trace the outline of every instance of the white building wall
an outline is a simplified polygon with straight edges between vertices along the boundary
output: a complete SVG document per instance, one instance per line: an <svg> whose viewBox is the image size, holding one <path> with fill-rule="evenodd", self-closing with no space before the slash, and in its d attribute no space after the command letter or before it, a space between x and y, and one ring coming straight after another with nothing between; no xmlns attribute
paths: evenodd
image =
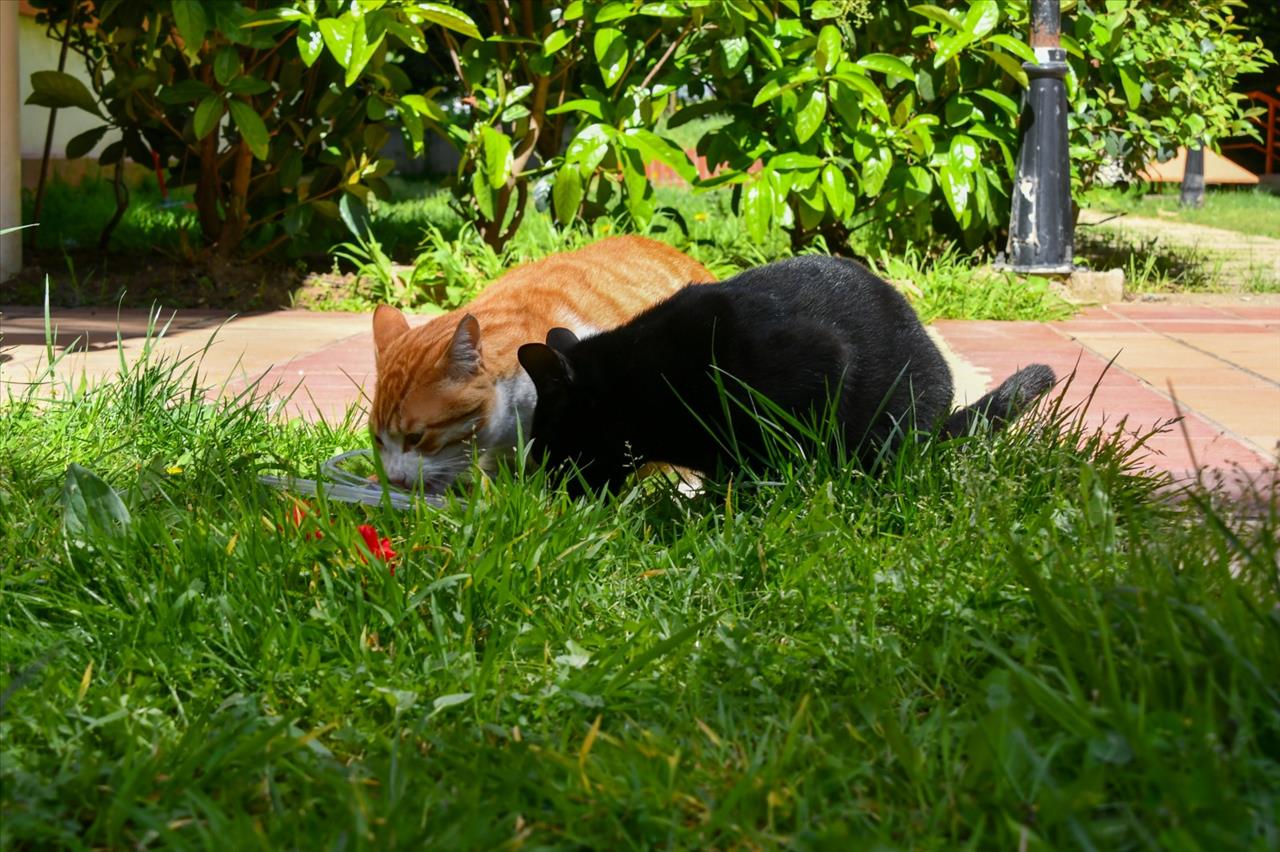
<svg viewBox="0 0 1280 852"><path fill-rule="evenodd" d="M22 15L18 17L19 71L19 101L21 105L21 150L23 159L38 161L42 156L50 109L43 107L24 105L27 98L32 92L31 73L44 70L57 70L61 44L47 37L44 26L37 23L33 17ZM65 144L72 138L103 123L101 119L77 108L58 110L50 157L54 159L65 158ZM74 52L69 50L64 71L80 79L92 91L83 58ZM88 156L96 158L105 146L116 140L116 134L109 132ZM10 0L0 0L0 6L18 6Z"/></svg>

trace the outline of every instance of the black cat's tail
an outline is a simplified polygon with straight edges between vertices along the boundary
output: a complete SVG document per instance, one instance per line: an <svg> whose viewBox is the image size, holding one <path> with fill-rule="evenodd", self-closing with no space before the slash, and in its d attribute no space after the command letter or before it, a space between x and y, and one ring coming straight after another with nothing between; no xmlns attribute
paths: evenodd
<svg viewBox="0 0 1280 852"><path fill-rule="evenodd" d="M969 434L980 424L985 422L993 429L998 429L1015 419L1053 386L1056 380L1055 372L1046 365L1034 364L1019 370L1007 379L997 388L984 396L975 403L952 413L943 424L942 433L945 437L957 437Z"/></svg>

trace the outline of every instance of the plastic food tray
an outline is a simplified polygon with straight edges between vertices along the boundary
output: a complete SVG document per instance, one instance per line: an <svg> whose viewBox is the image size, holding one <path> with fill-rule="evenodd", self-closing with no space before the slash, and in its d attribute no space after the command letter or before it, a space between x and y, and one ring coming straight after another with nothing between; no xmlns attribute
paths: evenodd
<svg viewBox="0 0 1280 852"><path fill-rule="evenodd" d="M352 459L359 457L372 457L372 449L357 449L338 454L325 461L321 467L322 480L315 480L290 476L260 475L259 480L272 487L305 495L312 496L322 493L327 499L379 507L389 501L392 506L401 510L409 509L416 504L424 504L438 508L445 504L441 496L415 493L396 488L388 487L385 491L379 483L345 469L342 465Z"/></svg>

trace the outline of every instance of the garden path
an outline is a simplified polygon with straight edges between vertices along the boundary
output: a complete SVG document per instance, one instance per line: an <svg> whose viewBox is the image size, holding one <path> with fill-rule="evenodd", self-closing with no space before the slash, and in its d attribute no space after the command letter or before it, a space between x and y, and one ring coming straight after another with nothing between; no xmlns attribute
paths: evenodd
<svg viewBox="0 0 1280 852"><path fill-rule="evenodd" d="M1277 487L1277 462L1280 451L1280 305L1257 305L1238 300L1206 305L1128 303L1086 309L1072 319L1057 323L940 321L932 327L954 369L958 403L973 400L1018 367L1034 362L1049 363L1061 377L1075 373L1064 400L1073 405L1093 396L1084 418L1090 427L1116 427L1123 418L1126 432L1138 433L1183 414L1181 426L1149 439L1150 463L1183 479L1201 468L1216 471L1238 487L1246 479ZM181 311L152 351L174 357L194 357L207 348L200 366L203 381L225 396L250 389L271 399L284 416L338 419L373 388L374 364L368 315L282 311L233 318L210 311ZM60 310L55 313L56 347L68 353L59 366L59 378L96 380L118 371L117 322L126 359L136 359L144 349L147 321L145 311ZM21 392L45 362L43 318L39 307L0 308L0 399Z"/></svg>

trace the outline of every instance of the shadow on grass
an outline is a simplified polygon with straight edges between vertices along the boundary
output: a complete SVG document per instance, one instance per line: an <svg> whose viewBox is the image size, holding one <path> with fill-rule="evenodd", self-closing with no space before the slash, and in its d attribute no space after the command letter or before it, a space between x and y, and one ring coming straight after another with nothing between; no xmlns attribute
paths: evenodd
<svg viewBox="0 0 1280 852"><path fill-rule="evenodd" d="M1173 247L1161 243L1158 238L1141 238L1082 225L1076 232L1076 261L1083 259L1090 268L1101 270L1120 268L1124 270L1126 288L1143 292L1208 292L1223 289L1220 273L1220 264L1203 252L1187 247Z"/></svg>

